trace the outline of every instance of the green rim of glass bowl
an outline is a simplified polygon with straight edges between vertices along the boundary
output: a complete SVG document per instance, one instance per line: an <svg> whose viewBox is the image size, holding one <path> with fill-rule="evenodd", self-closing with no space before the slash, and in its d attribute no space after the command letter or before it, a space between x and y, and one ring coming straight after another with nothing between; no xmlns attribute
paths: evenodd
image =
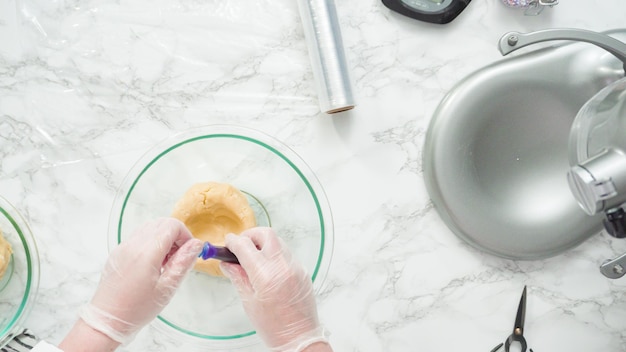
<svg viewBox="0 0 626 352"><path fill-rule="evenodd" d="M26 315L30 308L31 299L29 299L33 290L37 290L38 286L38 271L35 267L33 261L37 256L36 245L26 224L23 220L19 218L19 215L12 205L4 198L0 197L0 212L12 225L19 236L25 253L27 268L27 278L23 296L20 304L14 315L4 329L0 333L0 343L5 343L4 339L17 331L13 331L22 328L18 324ZM31 241L27 240L26 234L30 235ZM11 260L14 260L13 254ZM11 215L11 211L15 215ZM30 252L32 248L33 253Z"/></svg>
<svg viewBox="0 0 626 352"><path fill-rule="evenodd" d="M126 195L122 204L117 227L117 243L121 242L121 233L123 216L128 201L136 185L147 170L162 157L172 151L184 145L198 140L214 138L231 138L244 140L258 145L270 151L281 158L284 161L295 171L306 186L310 193L315 203L319 221L321 233L321 237L317 261L312 276L312 281L315 282L323 261L326 242L326 229L324 216L319 199L313 187L307 178L297 165L288 158L280 151L274 147L266 143L251 137L233 133L223 132L210 133L210 127L202 135L194 137L188 138L169 147L157 155L141 170L132 183ZM192 336L209 340L232 340L251 336L256 333L254 330L246 333L223 336L206 335L190 331L171 323L159 315L158 319L166 325L186 334ZM256 131L240 127L236 127L236 129L245 132L261 133ZM218 129L223 129L225 126L214 126ZM266 138L272 138L267 135ZM297 157L294 152L294 157Z"/></svg>

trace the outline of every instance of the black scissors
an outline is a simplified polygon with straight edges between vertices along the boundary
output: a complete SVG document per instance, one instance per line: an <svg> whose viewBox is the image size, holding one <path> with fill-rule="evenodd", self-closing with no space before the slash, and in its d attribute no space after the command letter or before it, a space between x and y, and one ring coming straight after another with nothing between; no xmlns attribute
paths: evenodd
<svg viewBox="0 0 626 352"><path fill-rule="evenodd" d="M506 339L505 343L501 343L493 349L492 348L491 352L495 352L501 348L504 344L505 352L509 352L511 344L516 341L520 343L521 347L521 352L526 352L527 346L526 340L523 335L524 329L525 316L526 306L526 302L527 290L525 285L524 287L517 312L512 334ZM533 350L531 349L528 351L533 352Z"/></svg>

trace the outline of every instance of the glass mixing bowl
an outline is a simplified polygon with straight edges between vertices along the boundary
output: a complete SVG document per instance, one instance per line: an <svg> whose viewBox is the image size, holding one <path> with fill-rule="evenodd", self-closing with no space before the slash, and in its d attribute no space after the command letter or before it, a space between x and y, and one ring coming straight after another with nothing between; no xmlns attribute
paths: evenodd
<svg viewBox="0 0 626 352"><path fill-rule="evenodd" d="M116 195L109 223L109 243L111 249L131 234L133 230L146 221L171 214L175 204L192 184L210 181L229 183L245 193L253 209L259 226L271 226L287 244L294 255L305 267L311 275L316 293L320 289L330 265L333 242L333 227L330 208L322 187L312 171L298 155L282 143L264 133L238 126L215 125L198 128L177 134L161 143L147 153L133 166ZM157 327L177 340L207 347L232 349L258 343L255 332L243 309L235 290L228 279L191 271L172 300L154 322Z"/></svg>
<svg viewBox="0 0 626 352"><path fill-rule="evenodd" d="M0 229L5 239L10 243L13 253L6 272L0 282L0 347L4 346L17 334L24 328L23 323L29 312L36 297L39 283L39 260L37 248L34 238L27 224L15 208L5 199L0 196Z"/></svg>

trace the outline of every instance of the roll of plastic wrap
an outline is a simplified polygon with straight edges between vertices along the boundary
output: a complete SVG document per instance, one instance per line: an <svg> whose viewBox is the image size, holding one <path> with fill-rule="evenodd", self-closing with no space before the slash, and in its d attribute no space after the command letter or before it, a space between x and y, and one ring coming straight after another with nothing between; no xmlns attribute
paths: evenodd
<svg viewBox="0 0 626 352"><path fill-rule="evenodd" d="M297 0L303 25L305 38L311 60L314 77L316 83L319 103L322 111L331 114L352 109L355 105L351 81L349 75L335 4L333 0Z"/></svg>

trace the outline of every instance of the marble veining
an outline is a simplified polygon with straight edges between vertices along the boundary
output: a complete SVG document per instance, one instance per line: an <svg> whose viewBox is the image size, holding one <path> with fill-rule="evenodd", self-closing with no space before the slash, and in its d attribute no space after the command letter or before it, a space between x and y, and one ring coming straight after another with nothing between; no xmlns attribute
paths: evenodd
<svg viewBox="0 0 626 352"><path fill-rule="evenodd" d="M600 234L561 255L538 261L511 261L484 254L456 237L440 220L423 184L422 155L424 138L432 114L447 91L468 74L501 58L495 43L504 32L570 27L601 31L623 27L626 4L621 0L568 0L533 17L504 6L500 0L473 1L454 22L443 26L421 23L390 12L377 0L335 0L357 101L355 110L331 116L320 113L296 2L283 1L197 1L9 0L0 5L0 193L20 210L35 234L41 258L40 294L26 323L39 337L58 343L76 318L78 308L91 297L107 255L109 217L115 193L131 166L153 145L179 131L210 124L238 124L258 129L286 143L314 170L326 192L333 214L335 238L331 269L319 294L320 316L337 351L488 351L509 335L523 285L528 285L527 340L534 351L626 351L626 279L610 281L597 270L602 261L626 252L626 242ZM143 351L195 350L148 327L124 350ZM257 345L243 350L262 350Z"/></svg>

